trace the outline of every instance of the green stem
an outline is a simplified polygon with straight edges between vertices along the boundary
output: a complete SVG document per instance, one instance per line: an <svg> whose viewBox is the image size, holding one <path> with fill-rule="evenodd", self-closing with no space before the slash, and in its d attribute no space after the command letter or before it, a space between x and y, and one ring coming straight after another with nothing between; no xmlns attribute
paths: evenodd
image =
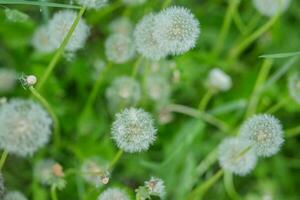
<svg viewBox="0 0 300 200"><path fill-rule="evenodd" d="M234 21L237 27L242 34L243 35L247 34L246 33L246 27L241 18L241 17L238 12L235 12L233 18Z"/></svg>
<svg viewBox="0 0 300 200"><path fill-rule="evenodd" d="M204 112L205 111L208 104L214 93L212 93L214 92L210 89L209 88L201 100L199 104L199 110Z"/></svg>
<svg viewBox="0 0 300 200"><path fill-rule="evenodd" d="M37 90L40 91L49 77L52 72L63 54L64 50L68 43L74 31L80 20L86 9L85 7L82 7L78 13L76 18L73 23L69 31L65 37L63 41L58 49L47 67L45 72L39 83L37 87Z"/></svg>
<svg viewBox="0 0 300 200"><path fill-rule="evenodd" d="M1 157L0 162L0 172L1 172L5 163L8 156L8 152L5 150L4 150Z"/></svg>
<svg viewBox="0 0 300 200"><path fill-rule="evenodd" d="M172 0L165 0L165 1L162 6L162 9L167 8L172 2Z"/></svg>
<svg viewBox="0 0 300 200"><path fill-rule="evenodd" d="M265 113L267 113L272 114L276 112L280 109L290 101L290 97L289 96L287 97L283 99L282 99L273 106L266 111Z"/></svg>
<svg viewBox="0 0 300 200"><path fill-rule="evenodd" d="M134 78L136 77L140 66L143 59L144 58L140 56L136 61L134 64L132 72L131 77Z"/></svg>
<svg viewBox="0 0 300 200"><path fill-rule="evenodd" d="M46 108L50 115L53 120L54 124L54 143L57 149L58 148L59 148L61 140L60 135L60 127L58 118L55 113L51 106L50 105L44 97L32 86L30 86L29 89L36 99L38 99L42 105Z"/></svg>
<svg viewBox="0 0 300 200"><path fill-rule="evenodd" d="M262 86L265 82L267 78L273 63L272 60L270 60L266 59L263 63L260 71L258 75L258 77L256 81L255 86L249 101L248 106L245 117L246 119L254 114L255 114L257 105L258 105L259 99L261 94L261 90L260 90Z"/></svg>
<svg viewBox="0 0 300 200"><path fill-rule="evenodd" d="M53 185L51 187L51 199L54 200L58 200L57 196L56 187L57 186Z"/></svg>
<svg viewBox="0 0 300 200"><path fill-rule="evenodd" d="M115 156L112 160L109 166L110 170L114 170L113 169L118 161L119 161L123 154L123 150L119 150Z"/></svg>
<svg viewBox="0 0 300 200"><path fill-rule="evenodd" d="M212 150L198 166L198 167L196 168L197 174L200 178L209 168L209 167L213 165L217 160L218 151L217 148L216 148Z"/></svg>
<svg viewBox="0 0 300 200"><path fill-rule="evenodd" d="M296 126L298 127L291 128L287 130L286 129L285 135L287 138L294 137L300 135L300 126Z"/></svg>
<svg viewBox="0 0 300 200"><path fill-rule="evenodd" d="M261 15L257 13L253 16L252 17L249 21L251 21L247 24L245 32L246 35L250 34L255 28L257 25L261 17Z"/></svg>
<svg viewBox="0 0 300 200"><path fill-rule="evenodd" d="M24 5L41 6L53 7L60 8L68 8L75 9L79 9L82 7L78 6L65 4L56 3L46 2L39 1L21 0L0 0L0 4L17 4Z"/></svg>
<svg viewBox="0 0 300 200"><path fill-rule="evenodd" d="M227 192L227 193L232 200L238 200L239 198L239 196L235 189L233 180L233 176L232 173L228 172L225 172L224 175L224 185Z"/></svg>
<svg viewBox="0 0 300 200"><path fill-rule="evenodd" d="M43 19L45 23L47 23L49 19L49 10L47 6L41 6L40 10L41 9L42 9ZM47 2L47 0L42 0L43 2Z"/></svg>

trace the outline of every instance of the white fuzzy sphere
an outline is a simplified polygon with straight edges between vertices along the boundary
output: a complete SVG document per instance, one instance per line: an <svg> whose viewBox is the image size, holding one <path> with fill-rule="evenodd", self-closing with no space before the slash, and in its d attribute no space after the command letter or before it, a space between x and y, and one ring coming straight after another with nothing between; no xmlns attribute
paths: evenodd
<svg viewBox="0 0 300 200"><path fill-rule="evenodd" d="M156 138L156 134L157 130L155 129L153 119L150 114L149 114L142 109L130 108L126 109L120 113L116 114L116 118L112 126L112 138L116 143L118 147L126 152L132 153L145 151L149 149L150 145L153 144Z"/></svg>
<svg viewBox="0 0 300 200"><path fill-rule="evenodd" d="M32 75L30 75L26 77L26 81L29 86L32 86L36 84L37 80L36 76Z"/></svg>
<svg viewBox="0 0 300 200"><path fill-rule="evenodd" d="M155 15L151 13L142 18L142 20L137 24L135 29L134 32L134 37L136 46L138 53L139 53L144 57L151 60L158 60L167 56L168 52L167 49L161 47L160 42L160 41L155 38L154 35L156 16Z"/></svg>
<svg viewBox="0 0 300 200"><path fill-rule="evenodd" d="M90 9L99 9L107 5L109 0L76 0L77 2L77 3Z"/></svg>
<svg viewBox="0 0 300 200"><path fill-rule="evenodd" d="M269 157L275 154L279 151L281 147L284 142L282 126L279 120L271 115L265 114L260 114L252 117L246 121L244 123L241 128L240 133L241 137L245 139L250 141L255 151L258 156Z"/></svg>
<svg viewBox="0 0 300 200"><path fill-rule="evenodd" d="M32 39L32 44L35 49L39 52L44 53L48 53L53 51L58 47L54 45L54 44L50 42L50 33L47 25L43 25L39 27L38 27L34 33Z"/></svg>
<svg viewBox="0 0 300 200"><path fill-rule="evenodd" d="M64 10L56 13L49 22L48 28L49 32L49 42L56 48L58 48L61 44L69 31L73 23L77 16L77 13L74 11L68 10ZM86 23L84 19L80 19L80 20L73 33L66 47L66 51L74 52L84 47L86 41L90 33L90 29L88 25Z"/></svg>
<svg viewBox="0 0 300 200"><path fill-rule="evenodd" d="M232 81L231 77L221 70L217 68L215 68L211 70L208 76L208 83L209 87L215 90L220 91L228 91L232 86Z"/></svg>
<svg viewBox="0 0 300 200"><path fill-rule="evenodd" d="M135 48L134 43L131 38L132 37L122 34L112 34L114 35L109 36L105 43L105 52L108 59L109 60L115 63L119 63L118 64L124 63L130 60L135 54Z"/></svg>
<svg viewBox="0 0 300 200"><path fill-rule="evenodd" d="M110 189L106 189L104 192L103 191L97 199L98 200L130 200L129 196L123 191L117 188L108 188Z"/></svg>
<svg viewBox="0 0 300 200"><path fill-rule="evenodd" d="M157 102L165 103L169 99L171 91L171 87L170 84L166 78L162 76L158 75L148 75L146 78L146 80L145 85L147 94L150 99Z"/></svg>
<svg viewBox="0 0 300 200"><path fill-rule="evenodd" d="M112 33L116 33L120 34L129 35L132 33L133 29L133 25L130 19L126 17L119 17L110 23L109 28L109 29Z"/></svg>
<svg viewBox="0 0 300 200"><path fill-rule="evenodd" d="M131 6L140 5L146 2L148 0L122 0L124 3Z"/></svg>
<svg viewBox="0 0 300 200"><path fill-rule="evenodd" d="M250 145L249 141L238 138L225 138L221 143L218 148L218 157L220 165L224 170L240 176L244 176L251 172L255 166L256 164L257 158L253 150L254 149L248 149L246 152L246 149L250 147Z"/></svg>
<svg viewBox="0 0 300 200"><path fill-rule="evenodd" d="M10 191L12 192L8 192L4 197L4 200L27 200L27 199L21 192L17 191Z"/></svg>
<svg viewBox="0 0 300 200"><path fill-rule="evenodd" d="M14 89L16 84L17 78L17 74L14 70L5 68L0 68L0 94L4 93L9 92Z"/></svg>
<svg viewBox="0 0 300 200"><path fill-rule="evenodd" d="M291 1L292 0L252 0L255 7L261 14L266 16L271 17L275 15L279 12L284 12L288 7Z"/></svg>
<svg viewBox="0 0 300 200"><path fill-rule="evenodd" d="M26 156L31 155L35 152L40 148L46 145L49 140L51 133L52 120L46 111L38 104L30 100L14 99L0 106L0 148L6 150L10 153L15 154L21 156Z"/></svg>
<svg viewBox="0 0 300 200"><path fill-rule="evenodd" d="M2 174L1 172L0 174L0 199L3 199L4 193L5 192L4 181Z"/></svg>
<svg viewBox="0 0 300 200"><path fill-rule="evenodd" d="M198 38L200 34L200 27L199 22L191 12L189 9L183 7L173 6L162 11L158 14L156 18L154 36L160 44L162 48L167 49L170 53L174 55L178 55L182 54L195 47Z"/></svg>
<svg viewBox="0 0 300 200"><path fill-rule="evenodd" d="M299 104L300 104L300 75L299 73L295 73L293 74L289 77L288 84L289 92L291 97Z"/></svg>
<svg viewBox="0 0 300 200"><path fill-rule="evenodd" d="M165 189L164 181L162 179L155 177L151 177L150 180L145 182L145 185L149 192L151 196L160 196L158 197L162 198L164 197L166 192Z"/></svg>

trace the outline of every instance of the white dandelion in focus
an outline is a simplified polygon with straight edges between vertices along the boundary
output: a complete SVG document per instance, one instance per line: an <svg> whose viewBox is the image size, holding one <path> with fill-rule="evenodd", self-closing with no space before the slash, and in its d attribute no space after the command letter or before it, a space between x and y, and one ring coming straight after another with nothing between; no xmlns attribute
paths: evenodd
<svg viewBox="0 0 300 200"><path fill-rule="evenodd" d="M155 21L155 27L154 36L161 46L162 48L167 49L168 52L174 55L178 55L182 54L195 47L198 38L200 34L200 27L199 22L191 12L189 9L183 7L173 6L162 11L156 16Z"/></svg>
<svg viewBox="0 0 300 200"><path fill-rule="evenodd" d="M134 32L134 38L136 46L137 51L144 57L151 60L158 60L167 56L168 52L167 49L161 47L160 42L162 41L157 40L154 36L155 27L156 19L155 21L156 16L155 15L151 13L142 18L142 20L137 24L135 29Z"/></svg>
<svg viewBox="0 0 300 200"><path fill-rule="evenodd" d="M208 78L208 84L209 88L215 91L228 91L232 86L232 81L231 77L221 70L217 68L213 68L209 73Z"/></svg>
<svg viewBox="0 0 300 200"><path fill-rule="evenodd" d="M295 73L293 74L289 77L288 82L289 93L292 98L299 104L300 104L300 75L299 73Z"/></svg>
<svg viewBox="0 0 300 200"><path fill-rule="evenodd" d="M218 157L220 165L224 170L240 176L244 176L251 172L255 166L256 164L257 158L252 148L251 149L251 145L247 140L243 140L239 138L227 138L222 141L218 148L219 154L218 152Z"/></svg>
<svg viewBox="0 0 300 200"><path fill-rule="evenodd" d="M57 47L58 46L54 46L53 43L50 42L50 37L49 35L50 33L47 25L43 25L39 27L38 27L36 31L34 33L31 41L34 48L39 52L44 53L48 53L54 51Z"/></svg>
<svg viewBox="0 0 300 200"><path fill-rule="evenodd" d="M292 0L252 0L253 3L255 8L263 15L270 17L271 17L277 14L278 13L283 12L288 9L289 5L291 1Z"/></svg>
<svg viewBox="0 0 300 200"><path fill-rule="evenodd" d="M150 180L145 182L145 185L147 189L149 192L150 196L157 196L161 198L163 198L164 197L166 192L165 193L165 188L164 181L162 179L155 177L151 177Z"/></svg>
<svg viewBox="0 0 300 200"><path fill-rule="evenodd" d="M148 0L122 0L124 3L130 6L134 6L143 4Z"/></svg>
<svg viewBox="0 0 300 200"><path fill-rule="evenodd" d="M258 156L269 157L275 154L279 151L281 147L284 142L282 125L279 120L271 115L265 114L256 115L245 121L241 128L240 133L241 137L245 139L250 141L251 145L255 151Z"/></svg>
<svg viewBox="0 0 300 200"><path fill-rule="evenodd" d="M0 94L9 92L13 90L15 88L17 80L17 74L15 70L4 68L0 68Z"/></svg>
<svg viewBox="0 0 300 200"><path fill-rule="evenodd" d="M120 17L111 22L109 26L109 30L113 33L121 34L126 35L131 35L131 34L133 30L133 25L130 19L126 17Z"/></svg>
<svg viewBox="0 0 300 200"><path fill-rule="evenodd" d="M107 5L109 0L76 0L77 2L77 3L90 9L99 9Z"/></svg>
<svg viewBox="0 0 300 200"><path fill-rule="evenodd" d="M113 140L115 141L118 147L126 152L132 153L145 151L149 149L150 145L153 144L156 138L156 134L157 130L155 129L153 119L150 114L141 109L131 108L126 109L120 113L116 114L116 118L113 123L111 132Z"/></svg>
<svg viewBox="0 0 300 200"><path fill-rule="evenodd" d="M97 199L98 200L130 200L129 196L123 191L117 188L111 188L107 189L103 192L101 193Z"/></svg>
<svg viewBox="0 0 300 200"><path fill-rule="evenodd" d="M50 34L49 35L49 42L56 48L58 48L61 44L69 31L73 23L77 16L76 12L68 10L63 10L65 11L60 11L54 14L52 18L49 22L48 29ZM86 23L84 19L80 19L80 20L73 33L66 47L66 51L74 52L84 47L86 41L90 33L90 29L89 27Z"/></svg>
<svg viewBox="0 0 300 200"><path fill-rule="evenodd" d="M6 194L5 195L3 200L28 200L23 193L22 193L18 191L11 191Z"/></svg>
<svg viewBox="0 0 300 200"><path fill-rule="evenodd" d="M38 104L30 100L14 99L0 106L0 148L4 149L10 153L25 157L26 156L30 156L40 148L44 146L48 143L51 132L52 120L47 112Z"/></svg>
<svg viewBox="0 0 300 200"><path fill-rule="evenodd" d="M105 43L105 52L108 59L109 60L115 63L119 64L124 63L130 60L135 54L135 47L134 43L131 38L132 37L122 34L114 34L110 36L109 36Z"/></svg>

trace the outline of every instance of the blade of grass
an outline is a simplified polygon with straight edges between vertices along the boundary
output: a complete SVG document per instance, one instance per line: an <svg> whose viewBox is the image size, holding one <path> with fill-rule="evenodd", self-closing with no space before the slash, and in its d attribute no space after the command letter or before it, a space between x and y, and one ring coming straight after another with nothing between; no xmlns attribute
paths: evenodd
<svg viewBox="0 0 300 200"><path fill-rule="evenodd" d="M300 51L296 52L291 52L285 53L269 54L265 54L258 57L262 58L276 58L274 59L279 58L285 58L289 57L300 56Z"/></svg>
<svg viewBox="0 0 300 200"><path fill-rule="evenodd" d="M29 5L37 6L48 7L65 8L77 9L81 9L81 7L80 6L72 5L57 3L48 2L42 1L33 1L17 0L0 0L0 4L12 4Z"/></svg>

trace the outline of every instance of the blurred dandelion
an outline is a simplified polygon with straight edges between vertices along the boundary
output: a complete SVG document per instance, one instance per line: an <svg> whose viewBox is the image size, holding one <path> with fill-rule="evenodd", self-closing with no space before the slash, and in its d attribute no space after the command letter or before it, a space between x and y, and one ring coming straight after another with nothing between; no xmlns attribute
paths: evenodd
<svg viewBox="0 0 300 200"><path fill-rule="evenodd" d="M232 86L232 82L231 77L221 70L217 68L215 68L211 70L208 76L208 87L213 90L216 91L228 91Z"/></svg>
<svg viewBox="0 0 300 200"><path fill-rule="evenodd" d="M49 35L50 33L47 25L43 25L39 27L38 27L36 31L34 33L31 41L34 48L39 52L44 53L48 53L53 51L58 47L56 46L55 46L49 41L50 37Z"/></svg>
<svg viewBox="0 0 300 200"><path fill-rule="evenodd" d="M289 3L290 5L291 0L252 0L255 8L263 15L270 17L274 16L275 15L280 12L283 12L288 9Z"/></svg>
<svg viewBox="0 0 300 200"><path fill-rule="evenodd" d="M15 87L17 79L17 74L15 70L4 68L0 68L0 94L5 93L12 91Z"/></svg>
<svg viewBox="0 0 300 200"><path fill-rule="evenodd" d="M131 34L133 30L133 25L130 19L126 17L120 17L111 22L109 26L109 30L113 33L127 35L131 35Z"/></svg>
<svg viewBox="0 0 300 200"><path fill-rule="evenodd" d="M0 199L3 199L5 190L4 183L4 181L2 173L0 173Z"/></svg>
<svg viewBox="0 0 300 200"><path fill-rule="evenodd" d="M148 0L122 0L124 3L130 6L134 6L143 4Z"/></svg>
<svg viewBox="0 0 300 200"><path fill-rule="evenodd" d="M106 189L104 192L103 191L100 195L97 200L128 200L130 199L128 195L123 191L117 188L108 188L110 189Z"/></svg>
<svg viewBox="0 0 300 200"><path fill-rule="evenodd" d="M151 177L150 180L145 182L145 187L148 189L150 196L157 196L161 198L163 198L165 195L165 188L164 181L162 179L155 177Z"/></svg>
<svg viewBox="0 0 300 200"><path fill-rule="evenodd" d="M145 86L146 92L149 98L154 101L161 105L163 105L168 101L170 97L171 89L169 81L164 77L159 75L149 75L146 77Z"/></svg>
<svg viewBox="0 0 300 200"><path fill-rule="evenodd" d="M109 0L76 0L77 2L77 3L90 9L99 9L107 5Z"/></svg>
<svg viewBox="0 0 300 200"><path fill-rule="evenodd" d="M12 191L8 192L4 197L4 200L27 200L27 197L26 199L25 195L18 191Z"/></svg>
<svg viewBox="0 0 300 200"><path fill-rule="evenodd" d="M288 87L290 95L299 105L300 103L300 75L299 73L295 73L291 75L288 80Z"/></svg>

